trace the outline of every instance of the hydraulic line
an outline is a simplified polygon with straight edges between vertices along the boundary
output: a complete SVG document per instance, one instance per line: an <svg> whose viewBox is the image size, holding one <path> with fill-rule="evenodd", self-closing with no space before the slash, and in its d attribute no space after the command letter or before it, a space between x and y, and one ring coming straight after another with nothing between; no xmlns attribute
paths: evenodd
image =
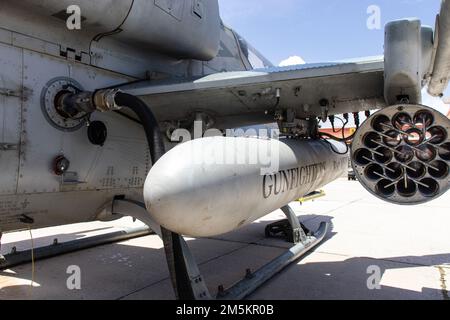
<svg viewBox="0 0 450 320"><path fill-rule="evenodd" d="M162 238L164 245L168 266L171 276L173 286L178 299L185 300L194 300L195 298L188 275L186 263L184 259L181 240L181 236L166 229L161 227ZM152 163L156 163L165 153L165 148L159 125L150 108L140 99L132 95L121 92L116 92L114 99L116 104L123 108L127 108L133 111L139 119L144 128L150 152Z"/></svg>

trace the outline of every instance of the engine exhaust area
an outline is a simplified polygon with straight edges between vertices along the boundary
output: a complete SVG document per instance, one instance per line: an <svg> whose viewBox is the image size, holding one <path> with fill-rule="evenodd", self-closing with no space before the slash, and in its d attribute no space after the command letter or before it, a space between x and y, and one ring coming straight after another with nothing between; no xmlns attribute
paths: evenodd
<svg viewBox="0 0 450 320"><path fill-rule="evenodd" d="M392 203L404 205L413 205L427 202L437 198L448 190L449 186L450 142L449 134L450 126L450 120L437 111L422 105L394 105L377 112L364 122L355 135L351 150L352 165L359 181L370 192L379 198Z"/></svg>

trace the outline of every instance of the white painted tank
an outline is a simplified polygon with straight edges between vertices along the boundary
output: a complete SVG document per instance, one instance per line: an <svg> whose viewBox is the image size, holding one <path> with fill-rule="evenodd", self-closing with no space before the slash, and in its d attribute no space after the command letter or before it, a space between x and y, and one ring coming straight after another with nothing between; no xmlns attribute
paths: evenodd
<svg viewBox="0 0 450 320"><path fill-rule="evenodd" d="M283 139L281 141L255 138L236 138L214 137L200 139L181 144L168 152L155 164L148 175L144 189L144 197L149 213L154 220L167 229L187 236L200 237L214 236L230 232L248 224L337 179L348 170L348 155L340 155L332 150L329 143L322 141ZM345 153L345 145L335 142L331 142L335 151Z"/></svg>

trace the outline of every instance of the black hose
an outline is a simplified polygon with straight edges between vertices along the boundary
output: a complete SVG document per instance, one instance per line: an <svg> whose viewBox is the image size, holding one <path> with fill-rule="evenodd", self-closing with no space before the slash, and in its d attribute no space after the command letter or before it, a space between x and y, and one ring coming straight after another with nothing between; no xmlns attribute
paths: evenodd
<svg viewBox="0 0 450 320"><path fill-rule="evenodd" d="M142 124L144 128L150 152L152 163L155 164L165 153L165 148L158 122L157 121L149 107L140 99L132 95L122 92L118 92L115 97L115 101L117 105L132 110L137 116Z"/></svg>
<svg viewBox="0 0 450 320"><path fill-rule="evenodd" d="M349 141L353 139L355 135L355 133L350 136L343 138L339 138L327 133L321 132L320 131L320 135L323 136L324 136L332 140L334 140L340 142L345 142Z"/></svg>
<svg viewBox="0 0 450 320"><path fill-rule="evenodd" d="M162 239L164 243L165 252L173 286L178 299L185 300L194 300L195 298L187 270L186 263L184 259L181 236L166 229L161 226ZM151 109L140 99L132 95L121 92L118 92L115 97L115 101L118 106L132 110L137 116L144 128L148 144L153 165L165 154L165 147L159 125Z"/></svg>

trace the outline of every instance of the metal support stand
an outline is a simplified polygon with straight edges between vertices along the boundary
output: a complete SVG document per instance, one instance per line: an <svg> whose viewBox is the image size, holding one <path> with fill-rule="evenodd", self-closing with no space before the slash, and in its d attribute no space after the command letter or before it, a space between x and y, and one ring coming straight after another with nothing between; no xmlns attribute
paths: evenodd
<svg viewBox="0 0 450 320"><path fill-rule="evenodd" d="M183 300L207 300L211 299L211 295L208 290L205 281L201 275L197 264L188 246L183 237L163 229L152 220L145 209L145 204L124 199L114 200L114 213L125 215L130 215L149 225L161 238L167 237L164 242L169 269L177 298ZM301 257L320 243L324 238L328 231L328 223L322 222L318 230L312 235L300 222L294 212L288 205L281 209L286 215L289 226L291 231L288 237L292 238L295 245L290 249L255 272L247 270L245 278L240 281L228 290L220 289L216 299L221 300L238 300L243 299L252 293L258 288L287 266ZM141 209L136 211L136 207Z"/></svg>
<svg viewBox="0 0 450 320"><path fill-rule="evenodd" d="M300 223L298 218L295 213L291 208L290 206L286 206L281 209L285 215L286 215L292 230L292 236L294 245L295 244L300 243L304 243L307 241L307 237L305 232Z"/></svg>
<svg viewBox="0 0 450 320"><path fill-rule="evenodd" d="M247 297L263 284L269 280L275 275L280 272L291 263L297 260L320 243L324 238L328 231L328 225L326 222L322 222L319 228L314 235L308 237L304 243L299 243L278 257L262 267L252 274L247 276L231 288L221 293L217 297L218 300L239 300Z"/></svg>
<svg viewBox="0 0 450 320"><path fill-rule="evenodd" d="M239 300L247 297L263 284L290 264L303 256L321 242L327 234L329 227L328 223L324 222L321 223L318 230L313 234L305 229L303 225L299 221L293 210L288 205L282 208L288 219L283 221L289 222L291 233L287 233L287 237L292 239L295 245L284 253L259 269L253 273L247 271L246 277L229 289L220 291L216 299L222 300Z"/></svg>
<svg viewBox="0 0 450 320"><path fill-rule="evenodd" d="M70 252L104 244L120 241L150 234L151 230L160 236L164 241L168 265L177 298L183 300L210 300L212 297L200 272L197 264L185 240L180 236L162 228L151 219L143 203L124 199L115 199L111 204L111 213L133 217L143 222L152 229L140 228L122 231L58 244L57 242L51 246L35 249L35 259L43 259ZM247 269L245 278L240 281L228 290L220 289L217 296L217 300L236 300L245 298L288 265L298 259L317 245L323 240L328 231L328 223L322 222L315 234L310 234L299 222L294 212L288 205L282 208L288 219L284 220L283 224L288 223L291 231L287 233L296 245L255 272ZM0 270L28 262L29 262L31 253L27 251L7 255L6 262L0 264Z"/></svg>
<svg viewBox="0 0 450 320"><path fill-rule="evenodd" d="M165 247L167 261L171 278L177 298L181 300L210 300L211 296L207 288L204 280L199 271L198 266L185 240L180 236L162 228L156 222L152 220L146 209L145 203L123 199L115 199L112 205L113 209L113 214L118 214L135 218L146 224L163 240Z"/></svg>
<svg viewBox="0 0 450 320"><path fill-rule="evenodd" d="M123 199L114 201L114 212L124 215L130 215L131 211L134 217L149 225L161 238L170 237L164 241L166 252L167 260L171 277L176 293L177 298L183 300L207 300L211 299L211 295L208 290L205 281L201 275L197 264L187 244L182 236L174 234L167 230L163 230L152 221L147 212L144 204ZM323 240L328 231L328 224L323 221L316 233L311 234L300 224L298 219L292 209L288 206L281 209L287 216L292 231L291 235L296 245L277 258L267 264L255 272L247 270L245 278L229 289L225 290L221 288L216 298L220 300L234 300L243 299L249 295L280 271L291 263L298 259L317 245ZM138 211L132 209L129 205L140 207Z"/></svg>
<svg viewBox="0 0 450 320"><path fill-rule="evenodd" d="M34 258L36 261L53 257L73 252L107 244L124 241L153 234L152 230L145 226L136 228L113 232L101 235L88 237L61 243L59 243L55 238L52 245L36 248L34 250ZM13 248L12 252L0 258L0 270L11 268L20 265L31 262L31 256L32 258L31 250L27 250L18 252Z"/></svg>
<svg viewBox="0 0 450 320"><path fill-rule="evenodd" d="M265 229L265 233L266 237L274 237L272 238L280 237L284 237L287 241L295 244L306 241L308 234L310 237L311 233L303 224L302 225L299 221L293 210L288 206L286 206L281 209L287 217L287 219L283 220L267 225Z"/></svg>
<svg viewBox="0 0 450 320"><path fill-rule="evenodd" d="M181 254L185 267L186 275L178 274L176 275L177 289L177 295L178 299L183 300L210 300L211 296L204 280L200 272L197 264L194 257L191 252L186 242L181 235L179 238L180 243L181 249L178 254ZM185 279L185 283L180 285L180 279ZM176 255L177 253L176 251L172 252ZM182 287L183 291L179 289Z"/></svg>

